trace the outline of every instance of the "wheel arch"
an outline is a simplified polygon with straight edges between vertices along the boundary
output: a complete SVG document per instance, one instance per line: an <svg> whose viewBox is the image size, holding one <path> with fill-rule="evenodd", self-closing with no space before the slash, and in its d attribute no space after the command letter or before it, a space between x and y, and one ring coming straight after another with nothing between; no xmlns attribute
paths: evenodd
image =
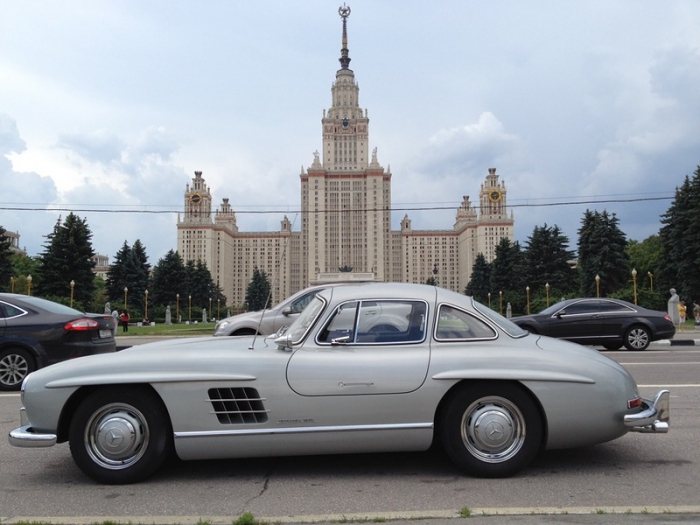
<svg viewBox="0 0 700 525"><path fill-rule="evenodd" d="M79 405L90 395L96 391L109 388L111 389L116 388L121 390L132 388L141 389L145 391L149 391L154 397L158 399L163 409L168 414L168 420L172 422L170 414L165 403L160 395L153 386L147 383L125 383L123 384L87 385L81 387L71 395L62 408L57 427L57 442L62 443L68 441L71 422L74 415ZM172 430L170 433L172 440Z"/></svg>
<svg viewBox="0 0 700 525"><path fill-rule="evenodd" d="M540 445L540 451L545 449L548 439L548 423L547 416L541 403L537 396L526 386L521 381L507 380L477 380L463 379L455 384L444 394L435 411L433 424L434 428L433 444L440 442L440 421L444 412L458 393L463 390L474 386L515 385L524 392L533 402L537 408L542 424L542 439Z"/></svg>

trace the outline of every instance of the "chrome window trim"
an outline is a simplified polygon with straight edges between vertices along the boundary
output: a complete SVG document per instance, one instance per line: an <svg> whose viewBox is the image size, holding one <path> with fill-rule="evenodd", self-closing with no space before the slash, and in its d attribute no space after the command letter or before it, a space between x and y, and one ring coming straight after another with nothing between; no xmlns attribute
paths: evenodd
<svg viewBox="0 0 700 525"><path fill-rule="evenodd" d="M439 304L436 310L436 314L433 331L433 338L437 341L442 343L480 341L489 341L497 339L499 331L496 326L484 317L475 315L453 304L445 302ZM437 334L440 311L442 307L450 307L478 320L487 325L493 332L493 337L456 338L451 338L447 339L443 338L438 338Z"/></svg>
<svg viewBox="0 0 700 525"><path fill-rule="evenodd" d="M15 319L22 317L28 314L28 311L27 311L20 307L14 304L9 303L5 301L0 301L2 304L10 306L15 309L19 310L23 313L9 317L0 317L0 319L8 320Z"/></svg>
<svg viewBox="0 0 700 525"><path fill-rule="evenodd" d="M423 337L419 340L404 341L360 342L356 342L359 322L359 315L356 315L353 327L353 340L347 342L341 343L344 346L376 346L420 344L425 342L428 336L429 332L428 320L430 311L430 306L427 300L415 298L364 298L362 299L352 299L339 304L335 307L316 334L314 340L315 344L323 347L336 346L340 343L336 343L318 340L320 336L332 320L338 309L342 306L351 303L358 303L357 312L361 312L363 303L375 302L380 303L398 302L405 303L421 303L425 305L425 321L426 325L423 331Z"/></svg>

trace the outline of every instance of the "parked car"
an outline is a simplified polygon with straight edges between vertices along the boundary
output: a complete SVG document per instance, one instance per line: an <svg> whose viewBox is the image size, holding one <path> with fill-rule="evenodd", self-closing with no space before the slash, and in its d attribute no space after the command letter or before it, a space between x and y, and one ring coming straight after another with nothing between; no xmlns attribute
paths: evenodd
<svg viewBox="0 0 700 525"><path fill-rule="evenodd" d="M294 294L273 307L265 310L252 311L239 314L225 318L217 322L214 333L215 336L230 336L251 335L255 334L267 336L276 333L280 328L290 325L317 292L338 284L327 284L310 287Z"/></svg>
<svg viewBox="0 0 700 525"><path fill-rule="evenodd" d="M561 301L545 309L538 314L516 317L511 320L521 327L533 333L564 339L586 345L600 345L610 350L616 350L624 346L629 350L646 350L652 341L672 338L675 333L675 326L667 313L644 308L622 300L603 298L582 298Z"/></svg>
<svg viewBox="0 0 700 525"><path fill-rule="evenodd" d="M249 457L427 450L436 439L466 474L488 477L509 476L528 466L539 451L592 445L621 437L629 431L663 433L669 429L669 390L662 390L651 400L641 398L636 383L623 366L590 348L529 333L465 295L428 285L388 283L330 287L317 292L291 326L273 341L258 337L177 339L143 345L112 354L89 357L59 364L32 373L24 380L20 427L10 432L9 443L22 447L46 447L68 441L75 463L91 478L107 484L136 482L154 473L173 451L183 460Z"/></svg>
<svg viewBox="0 0 700 525"><path fill-rule="evenodd" d="M19 390L22 382L29 373L53 363L73 358L100 353L115 352L116 346L113 334L114 321L110 315L100 314L87 314L61 304L36 297L9 293L0 293L0 390Z"/></svg>

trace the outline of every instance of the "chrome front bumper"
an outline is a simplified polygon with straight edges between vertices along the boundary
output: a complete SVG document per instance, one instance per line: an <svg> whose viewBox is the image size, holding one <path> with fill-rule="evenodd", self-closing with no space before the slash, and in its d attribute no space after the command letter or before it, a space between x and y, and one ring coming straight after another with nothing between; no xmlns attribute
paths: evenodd
<svg viewBox="0 0 700 525"><path fill-rule="evenodd" d="M643 410L637 414L625 415L624 420L625 426L630 427L630 431L634 432L651 433L668 433L670 422L670 403L669 405L670 393L668 390L662 390L658 392L653 400L643 399Z"/></svg>
<svg viewBox="0 0 700 525"><path fill-rule="evenodd" d="M34 432L27 419L24 407L20 408L20 427L9 432L8 440L10 444L17 447L29 448L48 447L55 445L58 437L54 434L45 434Z"/></svg>

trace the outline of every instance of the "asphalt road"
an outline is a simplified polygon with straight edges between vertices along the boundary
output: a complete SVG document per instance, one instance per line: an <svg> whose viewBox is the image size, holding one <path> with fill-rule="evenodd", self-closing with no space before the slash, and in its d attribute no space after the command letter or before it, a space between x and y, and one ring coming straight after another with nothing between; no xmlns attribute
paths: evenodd
<svg viewBox="0 0 700 525"><path fill-rule="evenodd" d="M60 523L92 523L110 520L126 523L196 523L200 520L229 524L245 511L272 523L308 521L410 519L416 524L429 517L434 525L468 512L474 517L469 523L636 523L640 521L659 523L700 523L700 449L697 445L700 422L697 412L700 401L700 346L654 346L645 352L605 352L631 370L643 395L650 396L661 388L671 389L671 431L665 435L631 434L610 443L582 449L542 453L530 468L512 478L494 481L464 477L439 450L424 453L280 458L191 462L173 461L148 481L130 486L100 486L84 476L74 465L66 444L46 449L17 449L0 440L0 523L15 523L21 520ZM0 393L0 433L6 434L18 424L19 395ZM572 412L583 408L572 405Z"/></svg>

